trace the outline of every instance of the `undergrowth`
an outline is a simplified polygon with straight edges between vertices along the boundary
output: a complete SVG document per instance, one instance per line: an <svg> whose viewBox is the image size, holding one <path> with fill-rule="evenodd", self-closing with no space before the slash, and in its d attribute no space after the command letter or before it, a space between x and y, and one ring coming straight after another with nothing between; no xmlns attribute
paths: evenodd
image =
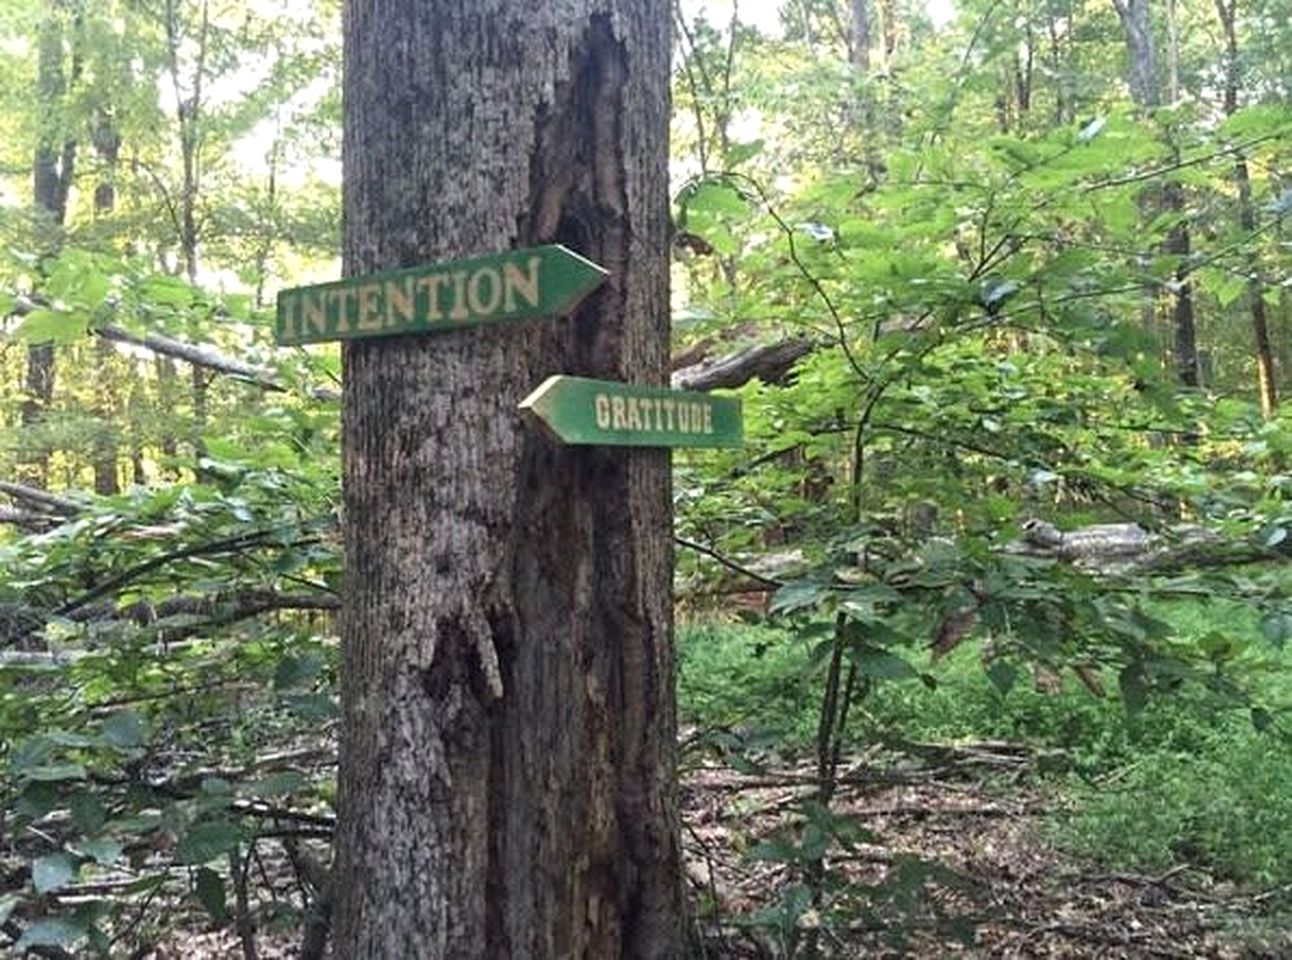
<svg viewBox="0 0 1292 960"><path fill-rule="evenodd" d="M1177 628L1180 641L1199 641L1221 629L1249 648L1246 682L1258 700L1275 708L1259 715L1197 684L1186 684L1129 715L1117 695L1116 677L1104 678L1109 696L1097 698L1070 676L1056 694L1021 679L1005 693L992 684L970 644L938 663L916 662L937 680L934 690L917 681L881 684L864 700L851 731L858 744L879 735L926 743L1002 739L1031 744L1057 759L1038 771L1062 799L1042 831L1056 846L1112 868L1150 872L1185 863L1204 869L1215 879L1266 889L1292 883L1292 748L1287 711L1292 702L1292 651L1268 649L1243 611L1183 603L1163 612ZM698 731L693 739L723 748L729 757L807 755L815 731L820 685L808 643L773 625L685 623L679 631L679 706L683 723Z"/></svg>

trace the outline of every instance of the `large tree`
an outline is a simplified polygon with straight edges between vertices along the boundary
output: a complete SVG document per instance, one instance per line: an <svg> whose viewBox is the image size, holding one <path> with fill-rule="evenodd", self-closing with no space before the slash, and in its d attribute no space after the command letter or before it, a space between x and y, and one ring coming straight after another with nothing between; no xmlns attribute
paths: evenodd
<svg viewBox="0 0 1292 960"><path fill-rule="evenodd" d="M559 372L651 383L665 383L668 321L667 164L669 17L667 0L580 0L534 4L511 0L352 0L345 7L344 269L347 275L558 241L608 268L611 278L573 315L509 328L349 342L344 349L343 439L347 581L343 614L343 709L335 940L339 957L668 957L682 954L683 930L675 792L669 462L665 452L559 448L521 425L516 404L548 375Z"/></svg>

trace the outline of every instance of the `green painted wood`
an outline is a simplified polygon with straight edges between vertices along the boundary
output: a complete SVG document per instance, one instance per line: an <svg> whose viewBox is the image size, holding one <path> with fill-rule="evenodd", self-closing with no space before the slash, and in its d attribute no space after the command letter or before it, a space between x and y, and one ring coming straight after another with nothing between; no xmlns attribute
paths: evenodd
<svg viewBox="0 0 1292 960"><path fill-rule="evenodd" d="M662 447L739 447L743 441L740 400L696 392L686 392L559 375L550 377L520 403L520 408L559 443L570 445L606 445Z"/></svg>
<svg viewBox="0 0 1292 960"><path fill-rule="evenodd" d="M385 272L279 292L277 304L276 336L279 344L290 345L354 338L448 331L484 324L566 314L605 280L608 271L561 245L551 245Z"/></svg>

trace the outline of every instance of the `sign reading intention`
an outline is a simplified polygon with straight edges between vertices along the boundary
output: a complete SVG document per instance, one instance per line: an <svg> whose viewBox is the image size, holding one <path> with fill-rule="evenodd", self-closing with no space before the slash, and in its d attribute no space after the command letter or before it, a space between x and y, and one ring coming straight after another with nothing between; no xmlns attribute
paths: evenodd
<svg viewBox="0 0 1292 960"><path fill-rule="evenodd" d="M559 244L392 271L279 292L276 327L277 343L287 345L354 338L452 330L477 325L568 313L608 276L603 268Z"/></svg>
<svg viewBox="0 0 1292 960"><path fill-rule="evenodd" d="M560 375L549 377L519 405L560 443L660 447L737 447L743 442L740 400L699 393L629 385L621 383Z"/></svg>

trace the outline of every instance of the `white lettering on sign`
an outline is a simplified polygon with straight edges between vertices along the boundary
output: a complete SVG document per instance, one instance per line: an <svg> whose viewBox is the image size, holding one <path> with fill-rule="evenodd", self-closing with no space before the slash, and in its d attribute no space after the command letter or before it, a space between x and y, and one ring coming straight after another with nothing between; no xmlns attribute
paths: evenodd
<svg viewBox="0 0 1292 960"><path fill-rule="evenodd" d="M540 299L539 276L542 258L538 256L533 256L528 259L527 267L528 273L522 273L519 267L512 263L505 263L502 268L504 311L510 313L517 309L516 296L520 295L533 308L538 308Z"/></svg>
<svg viewBox="0 0 1292 960"><path fill-rule="evenodd" d="M703 402L681 401L665 398L646 398L616 395L600 392L592 396L594 420L597 428L602 430L647 433L714 434L713 405Z"/></svg>

